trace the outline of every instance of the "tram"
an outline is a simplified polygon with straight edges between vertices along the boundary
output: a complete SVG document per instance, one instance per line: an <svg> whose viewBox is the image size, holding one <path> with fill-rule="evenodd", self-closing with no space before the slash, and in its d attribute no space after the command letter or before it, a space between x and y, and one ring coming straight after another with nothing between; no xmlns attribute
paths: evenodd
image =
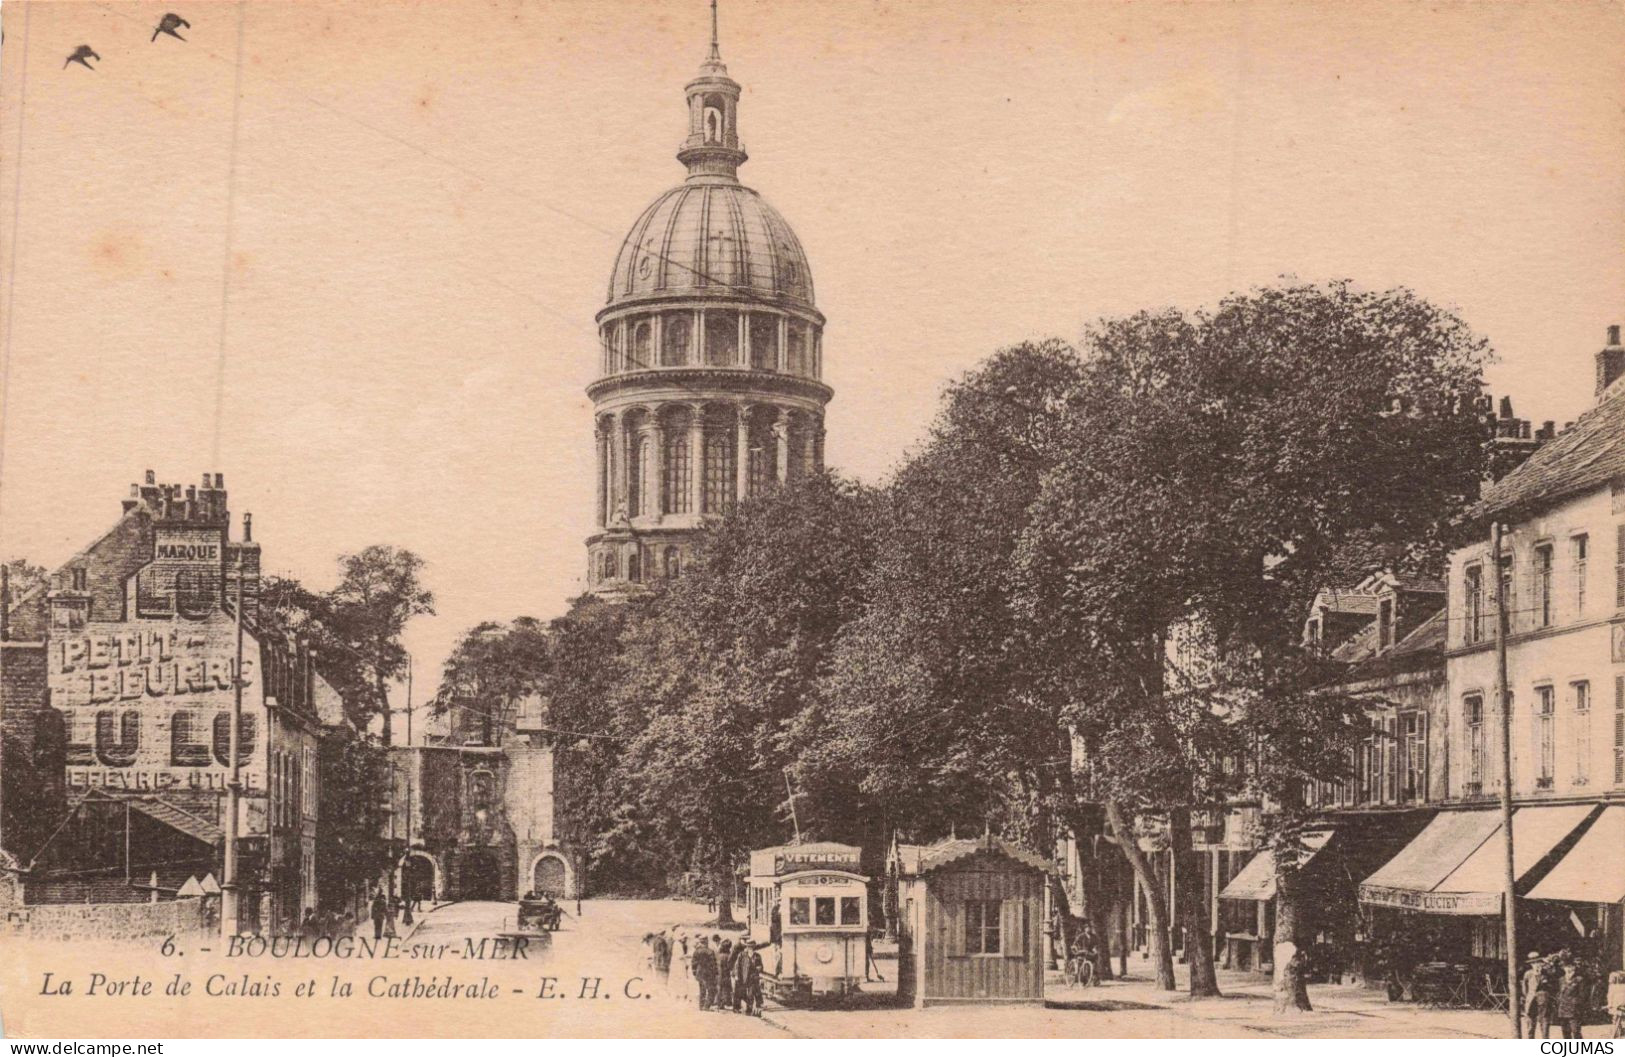
<svg viewBox="0 0 1625 1057"><path fill-rule="evenodd" d="M785 845L751 852L747 907L751 938L760 943L764 937L769 945L762 950L764 993L784 1005L805 1004L855 993L864 977L867 957L868 878L859 872L860 847L822 842Z"/></svg>

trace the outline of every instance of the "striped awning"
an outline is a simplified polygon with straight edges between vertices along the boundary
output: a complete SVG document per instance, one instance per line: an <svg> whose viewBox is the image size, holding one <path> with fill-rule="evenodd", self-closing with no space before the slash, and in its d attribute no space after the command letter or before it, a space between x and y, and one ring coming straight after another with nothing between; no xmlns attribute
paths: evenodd
<svg viewBox="0 0 1625 1057"><path fill-rule="evenodd" d="M1558 864L1530 892L1527 898L1580 903L1616 904L1625 901L1625 866L1621 863L1625 852L1625 806L1608 806Z"/></svg>

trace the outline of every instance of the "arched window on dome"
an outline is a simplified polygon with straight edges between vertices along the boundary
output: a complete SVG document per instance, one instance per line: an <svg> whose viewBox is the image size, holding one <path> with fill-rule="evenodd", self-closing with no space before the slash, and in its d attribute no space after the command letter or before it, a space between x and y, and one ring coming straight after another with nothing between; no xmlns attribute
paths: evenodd
<svg viewBox="0 0 1625 1057"><path fill-rule="evenodd" d="M647 318L639 320L634 324L631 361L628 365L628 369L637 370L646 368L652 365L652 324Z"/></svg>
<svg viewBox="0 0 1625 1057"><path fill-rule="evenodd" d="M786 468L788 481L799 480L811 475L812 450L810 432L806 415L799 411L793 411L788 416L785 437L787 448Z"/></svg>
<svg viewBox="0 0 1625 1057"><path fill-rule="evenodd" d="M801 376L810 375L810 366L808 354L807 329L803 323L792 321L787 325L787 368L789 373Z"/></svg>
<svg viewBox="0 0 1625 1057"><path fill-rule="evenodd" d="M704 315L706 364L713 366L736 366L738 359L738 315L731 310L707 311Z"/></svg>
<svg viewBox="0 0 1625 1057"><path fill-rule="evenodd" d="M692 327L689 313L673 313L662 316L663 344L661 363L666 366L682 366L689 362L692 337Z"/></svg>
<svg viewBox="0 0 1625 1057"><path fill-rule="evenodd" d="M778 370L778 318L772 315L763 313L751 313L749 319L750 362L753 369L773 371Z"/></svg>
<svg viewBox="0 0 1625 1057"><path fill-rule="evenodd" d="M607 549L601 554L599 573L600 582L614 581L618 573L616 555L613 549Z"/></svg>
<svg viewBox="0 0 1625 1057"><path fill-rule="evenodd" d="M685 514L691 511L691 410L680 406L664 409L660 415L663 471L661 509L663 514Z"/></svg>
<svg viewBox="0 0 1625 1057"><path fill-rule="evenodd" d="M676 546L665 548L664 561L664 577L669 580L674 580L679 577L681 570L681 564L680 551Z"/></svg>
<svg viewBox="0 0 1625 1057"><path fill-rule="evenodd" d="M726 514L734 505L737 480L735 456L737 434L734 415L729 409L714 407L706 410L703 431L704 450L702 512L708 514Z"/></svg>
<svg viewBox="0 0 1625 1057"><path fill-rule="evenodd" d="M748 431L749 444L748 481L749 495L753 497L763 495L772 490L777 482L778 438L775 428L776 409L769 407L760 407L753 410L749 418Z"/></svg>

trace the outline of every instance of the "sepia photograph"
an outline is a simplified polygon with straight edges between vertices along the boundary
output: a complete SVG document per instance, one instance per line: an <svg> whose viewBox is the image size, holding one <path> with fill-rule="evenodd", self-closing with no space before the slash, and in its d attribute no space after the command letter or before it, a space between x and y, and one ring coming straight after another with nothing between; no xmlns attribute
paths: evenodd
<svg viewBox="0 0 1625 1057"><path fill-rule="evenodd" d="M1613 1054L1625 1032L1625 6L1620 1L1211 0L7 0L0 16L0 1039L130 1041L139 1057L175 1040L319 1040L322 1054L413 1039L906 1040L1290 1040L1542 1040L1540 1053Z"/></svg>

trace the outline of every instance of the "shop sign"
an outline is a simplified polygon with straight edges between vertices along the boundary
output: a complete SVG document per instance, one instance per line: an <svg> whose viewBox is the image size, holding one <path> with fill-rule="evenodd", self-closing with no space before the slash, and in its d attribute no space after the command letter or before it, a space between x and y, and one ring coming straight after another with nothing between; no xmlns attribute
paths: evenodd
<svg viewBox="0 0 1625 1057"><path fill-rule="evenodd" d="M792 883L791 888L845 885L851 885L855 882L852 877L843 875L819 874L796 877Z"/></svg>
<svg viewBox="0 0 1625 1057"><path fill-rule="evenodd" d="M1472 916L1501 914L1502 893L1460 892L1427 892L1410 889L1383 886L1361 885L1359 898L1362 903L1427 913Z"/></svg>
<svg viewBox="0 0 1625 1057"><path fill-rule="evenodd" d="M858 854L853 852L824 852L814 853L780 854L775 856L775 873L782 874L821 869L851 869L855 871L858 866Z"/></svg>

